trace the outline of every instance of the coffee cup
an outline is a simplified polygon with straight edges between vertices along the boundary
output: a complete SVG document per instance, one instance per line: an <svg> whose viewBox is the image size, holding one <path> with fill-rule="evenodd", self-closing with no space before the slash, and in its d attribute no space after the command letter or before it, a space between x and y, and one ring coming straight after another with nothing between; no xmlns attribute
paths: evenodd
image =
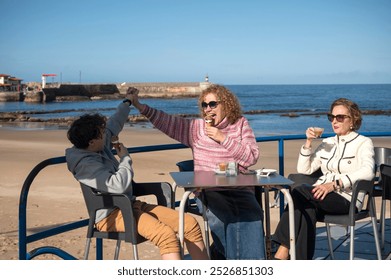
<svg viewBox="0 0 391 280"><path fill-rule="evenodd" d="M218 164L218 169L221 171L226 171L227 165L227 163L223 162L222 162Z"/></svg>
<svg viewBox="0 0 391 280"><path fill-rule="evenodd" d="M316 138L320 138L322 136L324 129L325 128L317 127L313 127L314 133Z"/></svg>
<svg viewBox="0 0 391 280"><path fill-rule="evenodd" d="M111 142L113 146L113 147L118 149L119 147L119 137L117 136L112 136L111 141Z"/></svg>

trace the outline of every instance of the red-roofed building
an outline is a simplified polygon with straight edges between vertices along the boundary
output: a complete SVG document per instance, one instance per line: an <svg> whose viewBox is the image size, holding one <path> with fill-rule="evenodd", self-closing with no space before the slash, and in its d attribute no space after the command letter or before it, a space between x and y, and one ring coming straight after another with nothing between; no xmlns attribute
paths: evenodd
<svg viewBox="0 0 391 280"><path fill-rule="evenodd" d="M7 74L0 74L0 91L21 91L21 85L22 79L16 78L11 76Z"/></svg>

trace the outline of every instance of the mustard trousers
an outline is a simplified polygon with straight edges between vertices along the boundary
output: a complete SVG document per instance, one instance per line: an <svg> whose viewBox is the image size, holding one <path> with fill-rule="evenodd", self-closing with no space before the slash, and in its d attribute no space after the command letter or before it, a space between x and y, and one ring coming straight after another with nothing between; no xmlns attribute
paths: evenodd
<svg viewBox="0 0 391 280"><path fill-rule="evenodd" d="M151 242L160 249L160 255L171 253L180 253L180 245L177 237L179 222L179 212L170 208L162 206L149 204L136 200L133 204L133 210L137 226L137 230L140 235ZM122 214L120 210L116 209L108 216L94 225L100 231L113 231L124 232L124 223ZM201 230L199 225L195 218L189 214L185 214L184 224L184 235L185 241L192 242L198 242L203 241Z"/></svg>

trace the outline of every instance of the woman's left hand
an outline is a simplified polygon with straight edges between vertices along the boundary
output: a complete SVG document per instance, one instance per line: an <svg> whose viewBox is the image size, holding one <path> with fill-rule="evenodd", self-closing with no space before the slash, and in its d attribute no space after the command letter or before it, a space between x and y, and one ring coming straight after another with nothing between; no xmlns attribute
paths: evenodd
<svg viewBox="0 0 391 280"><path fill-rule="evenodd" d="M312 191L313 195L315 199L323 200L326 196L329 193L334 190L333 186L333 182L329 183L328 183L315 186L313 190Z"/></svg>
<svg viewBox="0 0 391 280"><path fill-rule="evenodd" d="M218 128L212 126L210 127L206 126L206 132L207 136L219 143L223 142L225 139L225 134L221 132Z"/></svg>

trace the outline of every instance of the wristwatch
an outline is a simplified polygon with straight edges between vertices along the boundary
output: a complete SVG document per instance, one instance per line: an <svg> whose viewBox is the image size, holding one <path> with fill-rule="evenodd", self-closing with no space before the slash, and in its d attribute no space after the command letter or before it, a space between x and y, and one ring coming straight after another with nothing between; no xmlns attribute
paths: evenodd
<svg viewBox="0 0 391 280"><path fill-rule="evenodd" d="M121 102L125 103L129 103L129 106L133 105L132 104L131 100L127 99L125 99Z"/></svg>
<svg viewBox="0 0 391 280"><path fill-rule="evenodd" d="M334 183L334 187L333 185L334 191L341 192L344 190L344 187L340 185L340 184L339 180L335 180Z"/></svg>

